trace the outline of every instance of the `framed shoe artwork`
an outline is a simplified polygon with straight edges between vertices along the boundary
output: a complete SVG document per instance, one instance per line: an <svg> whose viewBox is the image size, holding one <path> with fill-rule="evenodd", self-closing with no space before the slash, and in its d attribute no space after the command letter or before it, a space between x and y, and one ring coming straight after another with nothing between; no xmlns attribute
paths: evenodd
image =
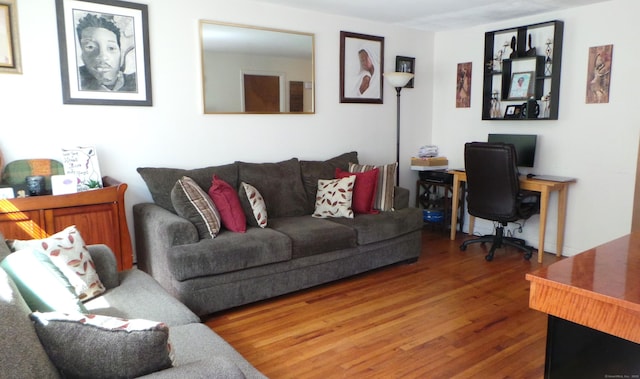
<svg viewBox="0 0 640 379"><path fill-rule="evenodd" d="M380 37L349 32L340 31L340 103L383 103L383 97L384 47L384 37Z"/></svg>
<svg viewBox="0 0 640 379"><path fill-rule="evenodd" d="M125 105L152 106L147 5L113 0L56 0L63 97L63 104Z"/></svg>

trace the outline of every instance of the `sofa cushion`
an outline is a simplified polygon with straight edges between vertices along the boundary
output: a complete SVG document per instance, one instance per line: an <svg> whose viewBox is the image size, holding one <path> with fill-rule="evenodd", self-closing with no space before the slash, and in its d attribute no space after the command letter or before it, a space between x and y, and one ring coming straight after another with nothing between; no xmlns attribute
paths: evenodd
<svg viewBox="0 0 640 379"><path fill-rule="evenodd" d="M376 168L362 173L350 173L337 168L336 171L336 178L343 178L354 174L356 178L355 180L352 201L352 208L354 213L375 214L380 212L374 209L374 203L378 179L379 169Z"/></svg>
<svg viewBox="0 0 640 379"><path fill-rule="evenodd" d="M316 206L312 217L320 218L335 217L342 217L353 218L352 201L353 193L353 189L355 181L355 175L351 175L346 177L338 179L332 179L326 180L320 179L318 182L318 188L316 198Z"/></svg>
<svg viewBox="0 0 640 379"><path fill-rule="evenodd" d="M244 234L221 232L214 240L202 240L194 244L174 246L168 256L168 269L175 278L180 281L198 277L213 275L274 263L291 259L291 240L285 235L269 228L262 228L250 227Z"/></svg>
<svg viewBox="0 0 640 379"><path fill-rule="evenodd" d="M171 197L172 203L178 215L189 220L195 225L201 239L210 238L215 238L221 227L221 218L210 196L192 179L186 176L184 176L176 182L171 192Z"/></svg>
<svg viewBox="0 0 640 379"><path fill-rule="evenodd" d="M156 280L146 273L136 268L119 272L119 286L109 290L102 295L83 304L90 313L123 318L145 319L163 322L171 327L196 322L200 322L200 318L193 313L183 304L167 292Z"/></svg>
<svg viewBox="0 0 640 379"><path fill-rule="evenodd" d="M307 199L301 177L299 161L295 158L289 160L275 163L253 163L237 162L239 178L241 182L249 183L255 187L258 188L265 202L269 216L272 218L292 216L298 216L308 214L306 204Z"/></svg>
<svg viewBox="0 0 640 379"><path fill-rule="evenodd" d="M219 213L220 214L222 223L226 229L235 232L244 233L246 230L246 217L242 208L238 195L233 187L228 183L216 175L214 175L208 193Z"/></svg>
<svg viewBox="0 0 640 379"><path fill-rule="evenodd" d="M44 313L34 312L31 316L37 333L49 357L64 377L77 378L127 378L139 376L172 367L171 348L169 341L169 329L166 324L147 320L114 318L106 316L79 314L68 314L57 312Z"/></svg>
<svg viewBox="0 0 640 379"><path fill-rule="evenodd" d="M98 295L104 292L105 288L98 277L94 264L83 239L76 227L72 225L57 233L47 238L36 240L14 240L9 244L13 250L30 249L40 252L48 256L51 260L66 277L74 288L79 299L85 301Z"/></svg>
<svg viewBox="0 0 640 379"><path fill-rule="evenodd" d="M360 164L350 163L348 171L353 173L364 172L377 168L379 169L378 181L374 205L374 209L385 211L393 210L394 204L394 192L397 167L397 162L395 163L379 166Z"/></svg>
<svg viewBox="0 0 640 379"><path fill-rule="evenodd" d="M307 198L307 202L308 214L311 214L315 208L315 201L317 190L318 179L330 179L335 178L335 171L337 167L344 171L348 171L350 161L351 162L358 163L358 159L357 152L353 151L339 155L324 161L319 161L301 160L300 162L301 174Z"/></svg>
<svg viewBox="0 0 640 379"><path fill-rule="evenodd" d="M184 368L192 363L205 361L213 366L213 370L207 372L210 377L230 379L240 378L267 379L238 352L221 337L201 322L177 327L170 328L170 336L175 352L175 367L168 371ZM191 375L187 372L180 378L192 378L203 377L202 372L195 372Z"/></svg>
<svg viewBox="0 0 640 379"><path fill-rule="evenodd" d="M422 229L423 225L422 214L422 210L414 207L393 211L381 212L378 214L360 214L351 219L340 218L326 219L352 228L357 232L357 239L358 245L364 245L386 240L393 238L418 230Z"/></svg>
<svg viewBox="0 0 640 379"><path fill-rule="evenodd" d="M334 219L320 219L306 216L270 219L270 228L287 235L292 241L292 259L344 249L356 247L356 233L353 228L328 221Z"/></svg>
<svg viewBox="0 0 640 379"><path fill-rule="evenodd" d="M175 182L183 176L187 176L193 179L200 187L206 191L211 185L211 179L214 174L218 176L234 187L238 184L237 175L237 166L234 164L226 164L228 165L215 166L186 170L188 169L144 167L138 167L137 171L145 182L154 202L160 206L176 214L171 201L171 192Z"/></svg>
<svg viewBox="0 0 640 379"><path fill-rule="evenodd" d="M0 269L0 337L2 341L0 348L0 377L13 378L59 378L59 374L49 359L40 341L28 316L31 311L13 282L4 270Z"/></svg>

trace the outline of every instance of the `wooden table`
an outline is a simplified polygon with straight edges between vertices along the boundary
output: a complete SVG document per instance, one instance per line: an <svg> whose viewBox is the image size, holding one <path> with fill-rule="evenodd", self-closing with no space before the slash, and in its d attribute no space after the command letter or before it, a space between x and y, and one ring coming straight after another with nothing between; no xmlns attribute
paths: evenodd
<svg viewBox="0 0 640 379"><path fill-rule="evenodd" d="M530 281L530 308L547 313L549 317L549 326L547 338L547 369L554 367L554 355L562 355L562 365L567 365L572 360L565 355L575 354L576 366L589 367L593 370L606 366L602 374L607 375L640 375L640 362L637 358L640 353L640 281L640 232L627 235L569 258L560 261L526 275L526 279ZM616 354L603 355L610 350ZM608 370L621 370L625 372L612 372ZM638 372L626 372L631 369ZM556 346L565 343L562 347Z"/></svg>
<svg viewBox="0 0 640 379"><path fill-rule="evenodd" d="M520 180L520 185L521 189L535 191L541 193L541 200L539 224L538 261L541 264L544 251L544 246L549 199L551 192L558 191L556 255L561 257L564 241L564 237L568 191L568 188L571 183L575 183L575 179L563 182L542 180L533 178L530 179L523 176ZM449 172L453 175L453 193L452 204L456 204L459 199L459 192L462 182L466 182L466 172L453 170ZM455 240L456 234L457 214L453 213L451 219L451 230L450 239ZM473 234L475 220L475 216L470 216L469 223L469 235Z"/></svg>

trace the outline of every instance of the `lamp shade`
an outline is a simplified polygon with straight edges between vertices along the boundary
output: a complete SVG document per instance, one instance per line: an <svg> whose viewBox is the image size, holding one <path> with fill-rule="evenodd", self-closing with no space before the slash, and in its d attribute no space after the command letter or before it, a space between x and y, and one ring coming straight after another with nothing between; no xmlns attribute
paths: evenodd
<svg viewBox="0 0 640 379"><path fill-rule="evenodd" d="M414 76L414 74L405 72L388 72L383 74L387 81L394 87L404 87Z"/></svg>

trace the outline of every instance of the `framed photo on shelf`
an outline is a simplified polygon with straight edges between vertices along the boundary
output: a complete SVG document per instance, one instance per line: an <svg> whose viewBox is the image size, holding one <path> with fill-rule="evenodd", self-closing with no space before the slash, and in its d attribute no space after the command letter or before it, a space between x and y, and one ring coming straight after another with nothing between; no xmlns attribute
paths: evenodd
<svg viewBox="0 0 640 379"><path fill-rule="evenodd" d="M534 72L530 71L531 72L521 72L513 73L511 78L508 95L508 100L525 100L533 95L533 82Z"/></svg>
<svg viewBox="0 0 640 379"><path fill-rule="evenodd" d="M383 103L383 77L384 37L380 37L349 32L340 31L340 103Z"/></svg>
<svg viewBox="0 0 640 379"><path fill-rule="evenodd" d="M415 58L402 56L396 56L396 61L395 72L402 72L413 73L415 76ZM407 84L404 88L414 88L414 77Z"/></svg>
<svg viewBox="0 0 640 379"><path fill-rule="evenodd" d="M518 119L522 117L522 105L507 105L504 116L505 119Z"/></svg>
<svg viewBox="0 0 640 379"><path fill-rule="evenodd" d="M0 0L0 73L14 73L18 74L22 73L21 64L19 39L18 36L18 26L17 7L16 0Z"/></svg>
<svg viewBox="0 0 640 379"><path fill-rule="evenodd" d="M152 106L147 5L114 0L56 0L63 97L64 104L122 105Z"/></svg>

